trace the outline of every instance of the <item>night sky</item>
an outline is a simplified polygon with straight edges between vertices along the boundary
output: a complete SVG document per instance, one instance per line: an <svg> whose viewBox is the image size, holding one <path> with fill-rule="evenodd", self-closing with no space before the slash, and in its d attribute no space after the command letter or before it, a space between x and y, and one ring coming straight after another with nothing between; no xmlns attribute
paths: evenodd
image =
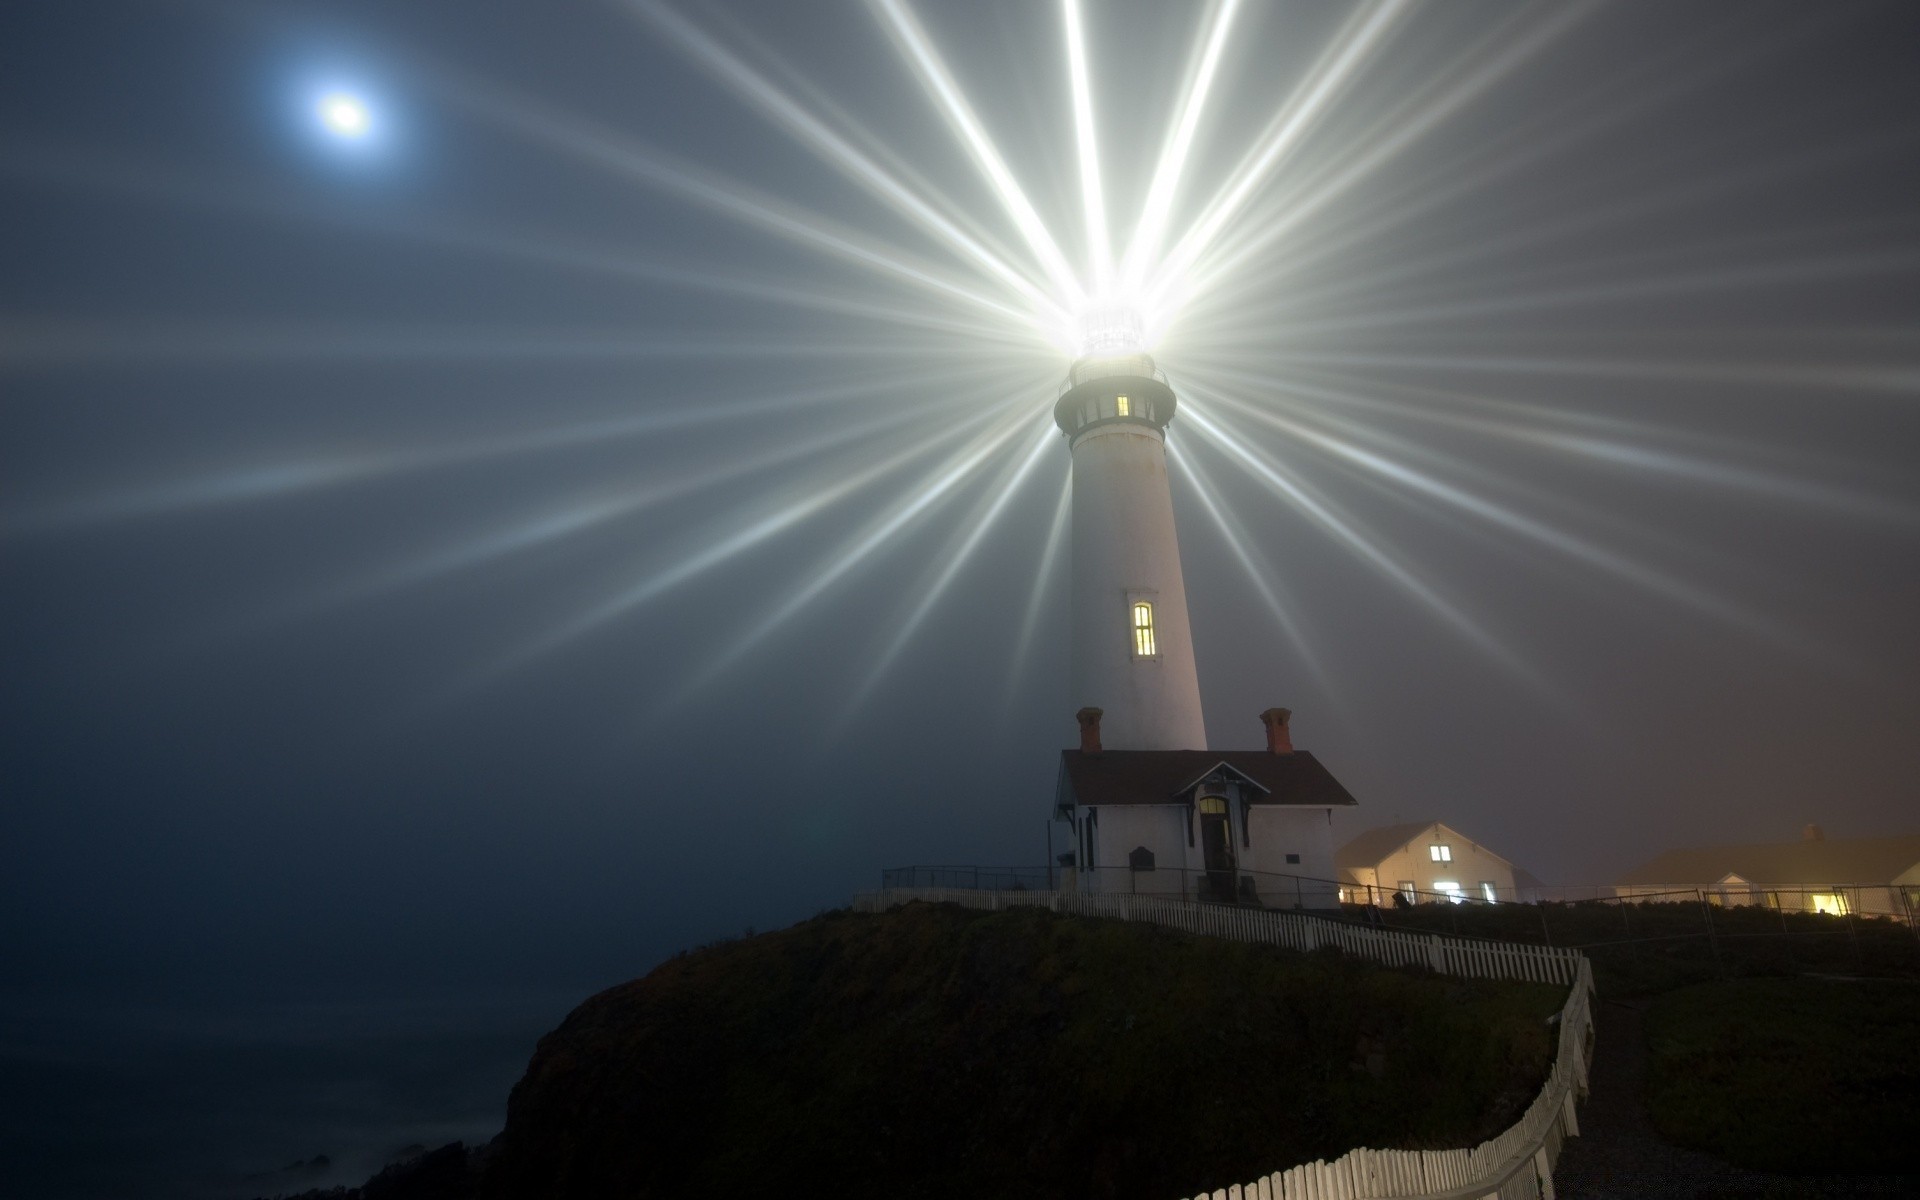
<svg viewBox="0 0 1920 1200"><path fill-rule="evenodd" d="M1041 862L1058 749L1073 743L1065 556L1051 551L1069 464L1049 411L1072 351L1033 306L1056 282L878 6L814 3L14 3L0 7L0 828L0 1158L38 1195L246 1193L244 1171L492 1130L534 1037L585 995L690 946L837 907L887 865ZM1272 704L1361 802L1342 829L1441 818L1552 884L1598 884L1677 845L1920 832L1920 9L1910 4L1249 4L1236 15L1168 209L1164 253L1213 211L1225 212L1161 313L1153 350L1182 398L1170 438L1173 490L1212 744L1253 748ZM1090 259L1059 6L919 2L913 16L1074 273ZM1086 2L1087 59L1115 255L1141 216L1216 8ZM328 95L365 105L357 138L319 119ZM1254 177L1249 156L1291 118L1280 152Z"/></svg>

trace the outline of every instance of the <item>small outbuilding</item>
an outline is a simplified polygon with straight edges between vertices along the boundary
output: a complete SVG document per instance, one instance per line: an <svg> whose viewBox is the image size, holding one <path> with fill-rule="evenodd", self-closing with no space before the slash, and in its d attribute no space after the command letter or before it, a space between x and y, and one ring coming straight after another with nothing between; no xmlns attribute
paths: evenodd
<svg viewBox="0 0 1920 1200"><path fill-rule="evenodd" d="M1647 902L1694 899L1696 893L1711 903L1728 906L1758 905L1791 911L1888 916L1914 919L1920 916L1920 835L1827 840L1818 825L1807 825L1799 841L1677 849L1666 852L1623 875L1614 887L1619 898Z"/></svg>
<svg viewBox="0 0 1920 1200"><path fill-rule="evenodd" d="M1522 893L1522 882L1533 879L1508 860L1440 821L1395 824L1362 833L1341 847L1337 855L1343 902L1389 906L1400 896L1407 903L1438 900L1495 902L1532 899Z"/></svg>
<svg viewBox="0 0 1920 1200"><path fill-rule="evenodd" d="M1333 908L1338 902L1332 851L1332 809L1355 805L1355 799L1310 752L1292 748L1289 709L1275 708L1261 713L1268 744L1266 750L1107 750L1100 745L1100 709L1080 710L1081 747L1063 752L1053 815L1074 827L1074 887L1088 891L1251 902L1276 907Z"/></svg>

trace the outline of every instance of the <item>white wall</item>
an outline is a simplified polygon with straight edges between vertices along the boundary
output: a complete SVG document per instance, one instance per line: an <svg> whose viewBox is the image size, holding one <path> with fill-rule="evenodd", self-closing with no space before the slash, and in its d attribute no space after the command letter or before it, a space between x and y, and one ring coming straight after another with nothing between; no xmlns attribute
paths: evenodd
<svg viewBox="0 0 1920 1200"><path fill-rule="evenodd" d="M1297 900L1305 907L1332 907L1338 904L1332 830L1327 809L1255 804L1251 809L1249 831L1251 846L1240 849L1242 869L1264 873L1256 881L1263 904L1289 906ZM1299 855L1299 863L1287 863L1287 854ZM1298 879L1268 878L1272 876L1294 876Z"/></svg>
<svg viewBox="0 0 1920 1200"><path fill-rule="evenodd" d="M1089 891L1197 897L1203 887L1204 851L1197 843L1188 846L1188 812L1185 803L1162 805L1115 805L1098 808L1097 853L1091 870L1081 870L1082 886ZM1337 887L1330 882L1334 877L1332 836L1327 809L1255 805L1249 816L1249 845L1242 845L1238 807L1231 814L1238 875L1254 874L1258 898L1266 906L1324 908L1337 905ZM1144 846L1155 854L1156 871L1132 873L1127 858L1136 846ZM1286 863L1286 854L1300 855L1299 864Z"/></svg>
<svg viewBox="0 0 1920 1200"><path fill-rule="evenodd" d="M1436 824L1408 845L1383 859L1371 870L1356 868L1353 875L1362 883L1376 886L1375 903L1390 904L1399 882L1411 880L1422 893L1438 891L1437 884L1443 881L1457 882L1465 899L1480 901L1486 898L1481 888L1482 882L1493 882L1497 901L1519 900L1511 866L1505 860L1465 838L1443 824ZM1448 845L1452 857L1450 862L1433 862L1430 847L1436 843ZM1365 895L1349 898L1365 903ZM1430 896L1421 896L1422 902L1434 899Z"/></svg>
<svg viewBox="0 0 1920 1200"><path fill-rule="evenodd" d="M1073 621L1072 698L1074 706L1102 708L1101 742L1108 749L1203 749L1206 744L1199 686L1161 432L1145 423L1124 422L1091 428L1073 441ZM1129 598L1136 595L1154 603L1157 657L1135 657Z"/></svg>

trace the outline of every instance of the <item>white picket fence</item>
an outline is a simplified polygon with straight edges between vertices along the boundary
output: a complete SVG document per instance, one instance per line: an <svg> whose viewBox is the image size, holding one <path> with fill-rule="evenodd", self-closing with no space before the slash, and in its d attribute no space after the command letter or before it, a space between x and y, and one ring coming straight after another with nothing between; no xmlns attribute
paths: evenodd
<svg viewBox="0 0 1920 1200"><path fill-rule="evenodd" d="M1592 1033L1592 972L1586 956L1572 950L1376 929L1295 913L1210 905L1153 897L1032 891L987 891L960 889L889 889L855 894L854 910L877 913L913 900L954 903L993 911L1033 905L1066 914L1144 921L1193 933L1309 951L1333 944L1349 954L1390 965L1424 965L1447 975L1569 984L1571 990L1558 1020L1559 1040L1553 1071L1521 1120L1492 1139L1470 1149L1418 1151L1356 1149L1331 1162L1315 1161L1193 1198L1197 1200L1553 1200L1552 1170L1565 1137L1577 1135L1576 1100L1585 1095Z"/></svg>

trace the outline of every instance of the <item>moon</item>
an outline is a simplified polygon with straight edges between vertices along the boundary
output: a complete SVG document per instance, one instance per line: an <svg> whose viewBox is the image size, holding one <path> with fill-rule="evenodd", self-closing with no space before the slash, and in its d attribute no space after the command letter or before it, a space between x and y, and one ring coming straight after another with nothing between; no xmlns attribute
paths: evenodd
<svg viewBox="0 0 1920 1200"><path fill-rule="evenodd" d="M345 140L360 140L367 136L372 126L372 115L368 105L362 98L351 93L335 91L324 94L316 101L315 112L323 128L335 137Z"/></svg>

